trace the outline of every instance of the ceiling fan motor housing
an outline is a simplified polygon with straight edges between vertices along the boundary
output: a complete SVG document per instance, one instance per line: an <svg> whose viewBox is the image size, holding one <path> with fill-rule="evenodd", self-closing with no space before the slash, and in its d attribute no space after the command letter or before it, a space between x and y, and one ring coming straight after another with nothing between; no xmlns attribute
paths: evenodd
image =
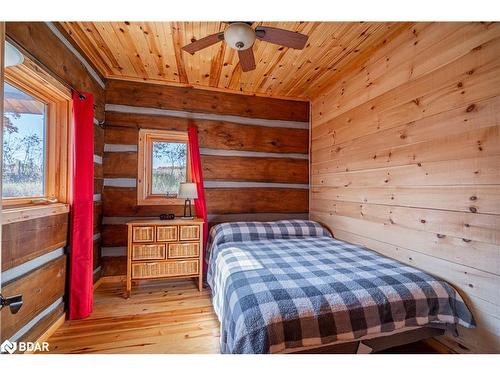
<svg viewBox="0 0 500 375"><path fill-rule="evenodd" d="M228 27L224 32L224 39L227 44L232 48L236 50L245 50L252 47L254 43L256 38L255 31L246 23L239 22L237 23L231 23Z"/></svg>

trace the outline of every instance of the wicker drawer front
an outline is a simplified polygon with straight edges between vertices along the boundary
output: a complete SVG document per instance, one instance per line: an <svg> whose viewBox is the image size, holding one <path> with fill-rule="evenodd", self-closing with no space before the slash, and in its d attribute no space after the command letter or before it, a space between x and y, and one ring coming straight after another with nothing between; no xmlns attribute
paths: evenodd
<svg viewBox="0 0 500 375"><path fill-rule="evenodd" d="M178 243L174 244L168 244L168 258L190 258L199 256L199 243Z"/></svg>
<svg viewBox="0 0 500 375"><path fill-rule="evenodd" d="M132 260L160 260L165 259L166 248L165 244L161 244L141 245L134 244L132 248Z"/></svg>
<svg viewBox="0 0 500 375"><path fill-rule="evenodd" d="M184 225L179 227L180 229L180 240L198 240L200 237L200 227L196 225Z"/></svg>
<svg viewBox="0 0 500 375"><path fill-rule="evenodd" d="M132 238L134 242L153 242L154 240L154 227L152 226L136 226L138 227L133 227L133 234Z"/></svg>
<svg viewBox="0 0 500 375"><path fill-rule="evenodd" d="M156 229L157 241L169 242L176 241L177 241L178 237L178 230L177 226L158 226Z"/></svg>
<svg viewBox="0 0 500 375"><path fill-rule="evenodd" d="M198 274L198 260L188 260L184 261L166 262L142 263L132 263L132 278L137 279L141 279L154 278L168 276L175 276L194 275Z"/></svg>

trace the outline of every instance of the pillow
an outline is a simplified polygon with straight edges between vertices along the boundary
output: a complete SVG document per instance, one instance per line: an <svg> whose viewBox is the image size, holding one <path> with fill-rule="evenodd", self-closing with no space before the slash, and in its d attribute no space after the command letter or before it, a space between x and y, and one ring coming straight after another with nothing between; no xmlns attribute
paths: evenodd
<svg viewBox="0 0 500 375"><path fill-rule="evenodd" d="M231 242L253 241L271 239L281 239L302 237L309 236L325 236L332 237L331 233L320 224L314 221L306 220L279 220L281 221L261 222L240 222L224 223L216 225L211 229L207 244L207 252L209 253L216 247L224 243Z"/></svg>

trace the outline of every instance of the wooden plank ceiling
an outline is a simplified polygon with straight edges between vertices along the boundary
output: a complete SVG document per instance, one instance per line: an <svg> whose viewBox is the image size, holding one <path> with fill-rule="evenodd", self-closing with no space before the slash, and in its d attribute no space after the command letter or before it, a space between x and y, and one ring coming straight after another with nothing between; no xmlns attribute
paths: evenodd
<svg viewBox="0 0 500 375"><path fill-rule="evenodd" d="M239 65L237 53L222 43L207 48L191 56L180 48L196 39L224 30L227 24L220 22L62 22L57 25L82 51L105 78L137 80L202 87L279 97L302 98L313 98L325 87L338 80L341 72L354 68L357 63L407 25L399 23L374 23L352 22L327 23L323 22L258 22L253 26L264 25L297 31L309 35L307 47L303 50L293 50L257 40L253 48L257 65L255 70L243 73Z"/></svg>

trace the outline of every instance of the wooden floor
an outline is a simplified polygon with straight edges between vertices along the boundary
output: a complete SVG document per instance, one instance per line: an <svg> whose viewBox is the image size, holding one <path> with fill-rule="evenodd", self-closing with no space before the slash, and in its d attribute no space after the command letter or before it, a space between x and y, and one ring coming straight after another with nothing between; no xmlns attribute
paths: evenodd
<svg viewBox="0 0 500 375"><path fill-rule="evenodd" d="M209 353L219 353L219 323L213 310L208 290L199 292L192 280L185 281L156 281L144 282L133 288L131 298L123 299L123 287L121 282L105 282L96 289L94 296L94 311L89 318L78 321L66 321L48 340L51 353Z"/></svg>
<svg viewBox="0 0 500 375"><path fill-rule="evenodd" d="M89 318L78 321L66 321L48 340L51 353L120 353L124 354L145 353L219 353L219 323L213 310L208 290L198 291L193 281L154 281L144 282L133 288L132 295L128 300L123 298L123 282L104 282L96 289L94 297L94 311ZM387 353L437 353L425 341L384 351Z"/></svg>

